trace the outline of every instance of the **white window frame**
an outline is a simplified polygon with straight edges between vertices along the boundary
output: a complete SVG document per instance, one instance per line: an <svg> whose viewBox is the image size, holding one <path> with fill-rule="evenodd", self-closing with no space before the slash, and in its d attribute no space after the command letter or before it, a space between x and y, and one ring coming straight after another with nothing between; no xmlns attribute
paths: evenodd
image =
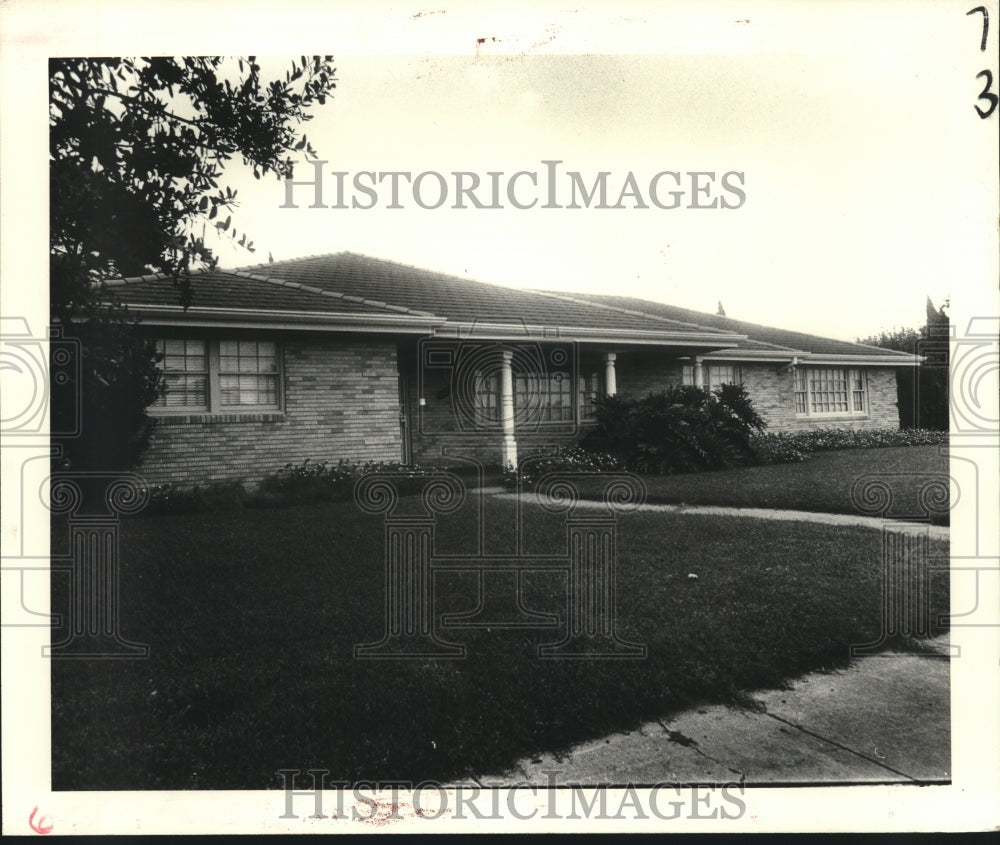
<svg viewBox="0 0 1000 845"><path fill-rule="evenodd" d="M869 380L866 368L843 366L808 366L798 365L795 369L793 377L793 385L796 416L800 418L822 418L827 419L844 418L867 418L870 414ZM835 379L835 374L841 373L844 386L845 408L838 408L831 410L818 410L816 405L823 404L819 399L821 391L817 389L819 381L814 375L821 372L829 376L822 384L828 384ZM861 409L857 408L859 398Z"/></svg>
<svg viewBox="0 0 1000 845"><path fill-rule="evenodd" d="M582 414L582 394L573 388L571 372L555 371L546 373L528 372L514 372L512 379L515 425L524 425L572 423ZM485 426L494 427L500 424L502 402L500 377L497 371L476 371L474 378L474 409L475 419ZM551 400L554 395L560 398L554 405ZM531 407L525 407L529 401Z"/></svg>
<svg viewBox="0 0 1000 845"><path fill-rule="evenodd" d="M704 388L710 390L714 389L722 384L742 384L742 377L739 365L735 364L714 363L704 362L702 365ZM682 385L689 386L694 386L694 364L682 364ZM733 371L733 381L717 381L712 379L712 369L717 370L724 367Z"/></svg>
<svg viewBox="0 0 1000 845"><path fill-rule="evenodd" d="M155 342L156 349L161 358L157 365L161 372L165 383L169 384L171 375L186 380L191 378L203 380L204 401L195 403L187 402L171 405L166 405L166 392L160 395L151 407L155 413L176 414L204 413L208 411L209 393L209 368L208 343L202 338L158 338ZM167 346L169 342L184 344L184 350L180 356L185 360L185 369L168 371L165 366L168 353ZM186 366L189 359L193 360L201 358L202 366L195 370L189 370ZM194 355L189 354L188 344L200 345L201 353Z"/></svg>
<svg viewBox="0 0 1000 845"><path fill-rule="evenodd" d="M167 339L190 340L199 340L205 344L207 363L206 405L168 405L155 403L146 410L152 416L233 415L263 413L282 413L284 408L283 349L279 342L268 339L229 337L213 338L157 338L157 346ZM274 343L276 373L273 374L276 386L276 404L223 404L221 383L223 375L231 375L231 373L222 373L220 346L222 342L241 342ZM271 374L246 373L246 375L273 375Z"/></svg>

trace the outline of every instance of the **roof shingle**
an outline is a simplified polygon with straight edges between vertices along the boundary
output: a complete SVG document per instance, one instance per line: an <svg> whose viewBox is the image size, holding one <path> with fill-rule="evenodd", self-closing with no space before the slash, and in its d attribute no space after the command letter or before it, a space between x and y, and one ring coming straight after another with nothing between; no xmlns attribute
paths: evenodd
<svg viewBox="0 0 1000 845"><path fill-rule="evenodd" d="M276 277L344 294L345 298L361 296L435 314L452 322L524 325L700 334L724 334L717 329L671 324L649 317L596 308L587 303L561 302L537 292L475 281L349 252L276 262L245 269L252 272L266 271Z"/></svg>
<svg viewBox="0 0 1000 845"><path fill-rule="evenodd" d="M767 326L632 297L519 289L476 281L349 252L330 254L256 265L238 270L213 270L191 274L193 308L305 313L380 317L409 316L465 325L541 326L546 328L608 332L608 336L626 337L635 332L708 349L728 349L765 354L899 357L900 363L913 362L913 355ZM115 295L131 306L180 306L180 295L167 277L152 275L111 283Z"/></svg>
<svg viewBox="0 0 1000 845"><path fill-rule="evenodd" d="M575 300L640 311L646 315L746 335L749 340L740 342L740 347L751 347L758 346L827 355L880 355L910 358L909 354L858 343L838 340L742 321L725 316L696 311L671 305L624 296L589 294L571 294Z"/></svg>

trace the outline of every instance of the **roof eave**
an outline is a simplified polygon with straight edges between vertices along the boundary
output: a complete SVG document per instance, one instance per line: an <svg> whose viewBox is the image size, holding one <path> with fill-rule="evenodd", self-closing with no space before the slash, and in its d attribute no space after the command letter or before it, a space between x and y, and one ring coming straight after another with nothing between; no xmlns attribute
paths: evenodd
<svg viewBox="0 0 1000 845"><path fill-rule="evenodd" d="M455 339L512 340L530 340L557 341L561 340L689 347L695 345L719 349L736 347L741 340L746 340L746 336L700 332L668 332L651 330L617 329L570 326L554 326L521 323L513 324L489 323L449 320L445 325L445 332L454 332Z"/></svg>
<svg viewBox="0 0 1000 845"><path fill-rule="evenodd" d="M279 311L268 309L244 309L209 307L191 307L185 310L181 306L165 305L129 305L129 309L139 316L144 325L234 328L260 328L278 330L303 330L349 332L360 333L378 331L390 331L398 333L426 334L445 323L444 319L402 314L360 314L325 312Z"/></svg>
<svg viewBox="0 0 1000 845"><path fill-rule="evenodd" d="M885 356L866 354L853 355L849 354L810 353L798 356L806 358L808 364L848 364L870 366L905 367L917 367L927 359L923 356L913 355Z"/></svg>

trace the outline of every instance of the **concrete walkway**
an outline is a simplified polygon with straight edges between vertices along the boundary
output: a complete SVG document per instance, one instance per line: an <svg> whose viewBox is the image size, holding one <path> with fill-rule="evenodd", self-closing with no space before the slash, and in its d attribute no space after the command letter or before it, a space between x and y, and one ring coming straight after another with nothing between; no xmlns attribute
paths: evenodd
<svg viewBox="0 0 1000 845"><path fill-rule="evenodd" d="M934 653L921 655L887 652L875 657L856 658L845 670L809 674L791 683L788 689L751 692L746 708L717 705L687 710L668 719L646 723L636 730L577 745L563 755L544 754L523 758L508 772L476 774L470 781L484 787L518 784L567 784L744 783L748 785L912 783L947 783L951 772L949 652L947 635L929 643ZM861 516L747 508L644 504L638 510L659 512L701 514L928 532L931 537L948 539L948 528ZM484 488L480 491L509 499L517 496L500 488ZM576 507L605 507L599 502L583 502Z"/></svg>
<svg viewBox="0 0 1000 845"><path fill-rule="evenodd" d="M933 641L938 656L890 653L855 660L847 669L832 673L813 673L793 682L788 690L756 691L746 709L717 705L688 710L668 719L643 724L638 730L581 744L562 755L543 754L522 759L511 771L477 775L469 780L484 788L519 783L585 785L679 783L719 784L742 782L748 785L806 784L941 783L950 779L950 699L947 637Z"/></svg>
<svg viewBox="0 0 1000 845"><path fill-rule="evenodd" d="M929 537L937 539L949 539L949 527L919 522L908 522L861 515L824 513L818 512L776 509L730 507L720 506L642 503L629 509L646 512L697 514L811 523L862 527L876 529L886 528L901 532L927 532ZM517 500L518 494L505 491L502 487L490 488L477 488L469 492L491 494L498 499ZM575 503L574 507L586 509L605 509L605 504L596 501L582 500ZM528 502L535 500L535 493L526 493Z"/></svg>

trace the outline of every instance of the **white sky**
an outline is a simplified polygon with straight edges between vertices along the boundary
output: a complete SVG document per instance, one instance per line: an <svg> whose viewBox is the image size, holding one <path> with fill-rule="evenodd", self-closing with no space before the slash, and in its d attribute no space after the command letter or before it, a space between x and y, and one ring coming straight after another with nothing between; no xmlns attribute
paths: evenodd
<svg viewBox="0 0 1000 845"><path fill-rule="evenodd" d="M606 170L612 198L631 170L643 188L658 171L742 171L747 200L739 210L657 209L420 209L409 196L406 210L389 210L386 190L373 210L309 209L303 188L299 209L281 209L284 187L234 168L229 179L242 190L234 224L258 245L256 255L222 249L223 267L348 249L501 284L634 295L714 313L720 299L732 317L847 339L923 322L925 297L956 300L996 276L996 143L996 120L980 121L972 107L979 89L981 19L956 2L770 3L604 5L569 12L544 3L515 4L516 12L488 13L462 3L435 9L293 3L274 11L263 4L157 4L137 10L120 3L85 3L86 15L67 2L32 5L34 30L19 42L16 26L7 43L35 47L29 80L43 70L45 55L218 53L269 56L333 53L337 60L339 88L306 129L329 171L475 171L543 171L542 160L555 158L590 181ZM43 35L38 33L38 9L49 7ZM44 191L44 157L35 164Z"/></svg>
<svg viewBox="0 0 1000 845"><path fill-rule="evenodd" d="M660 170L743 171L747 202L738 210L656 209L449 209L421 210L404 184L404 210L390 210L386 183L375 209L310 209L311 189L296 188L297 209L281 209L283 186L234 176L244 198L237 220L257 243L259 261L348 249L502 284L633 295L712 312L720 299L733 317L848 339L923 321L926 294L939 304L966 283L960 271L982 247L980 222L987 211L988 163L996 153L969 135L976 122L969 74L961 62L944 58L954 36L978 46L978 26L937 6L885 6L851 3L781 24L776 3L748 23L716 14L717 30L702 19L675 16L688 38L670 28L676 52L638 55L571 55L546 53L558 43L560 27L518 29L513 49L508 29L469 28L464 55L338 55L338 91L308 127L308 135L326 165L325 200L331 204L336 182L329 171L468 171L544 172L543 159L562 160L561 170L579 170L588 182L605 170L613 197L631 170L642 187ZM608 33L593 46L620 49L613 32L628 31L633 47L653 41L648 23L613 17ZM441 12L411 22L416 34L448 16ZM249 263L244 252L223 251L224 266ZM543 42L549 33L558 40L521 54L522 41Z"/></svg>

